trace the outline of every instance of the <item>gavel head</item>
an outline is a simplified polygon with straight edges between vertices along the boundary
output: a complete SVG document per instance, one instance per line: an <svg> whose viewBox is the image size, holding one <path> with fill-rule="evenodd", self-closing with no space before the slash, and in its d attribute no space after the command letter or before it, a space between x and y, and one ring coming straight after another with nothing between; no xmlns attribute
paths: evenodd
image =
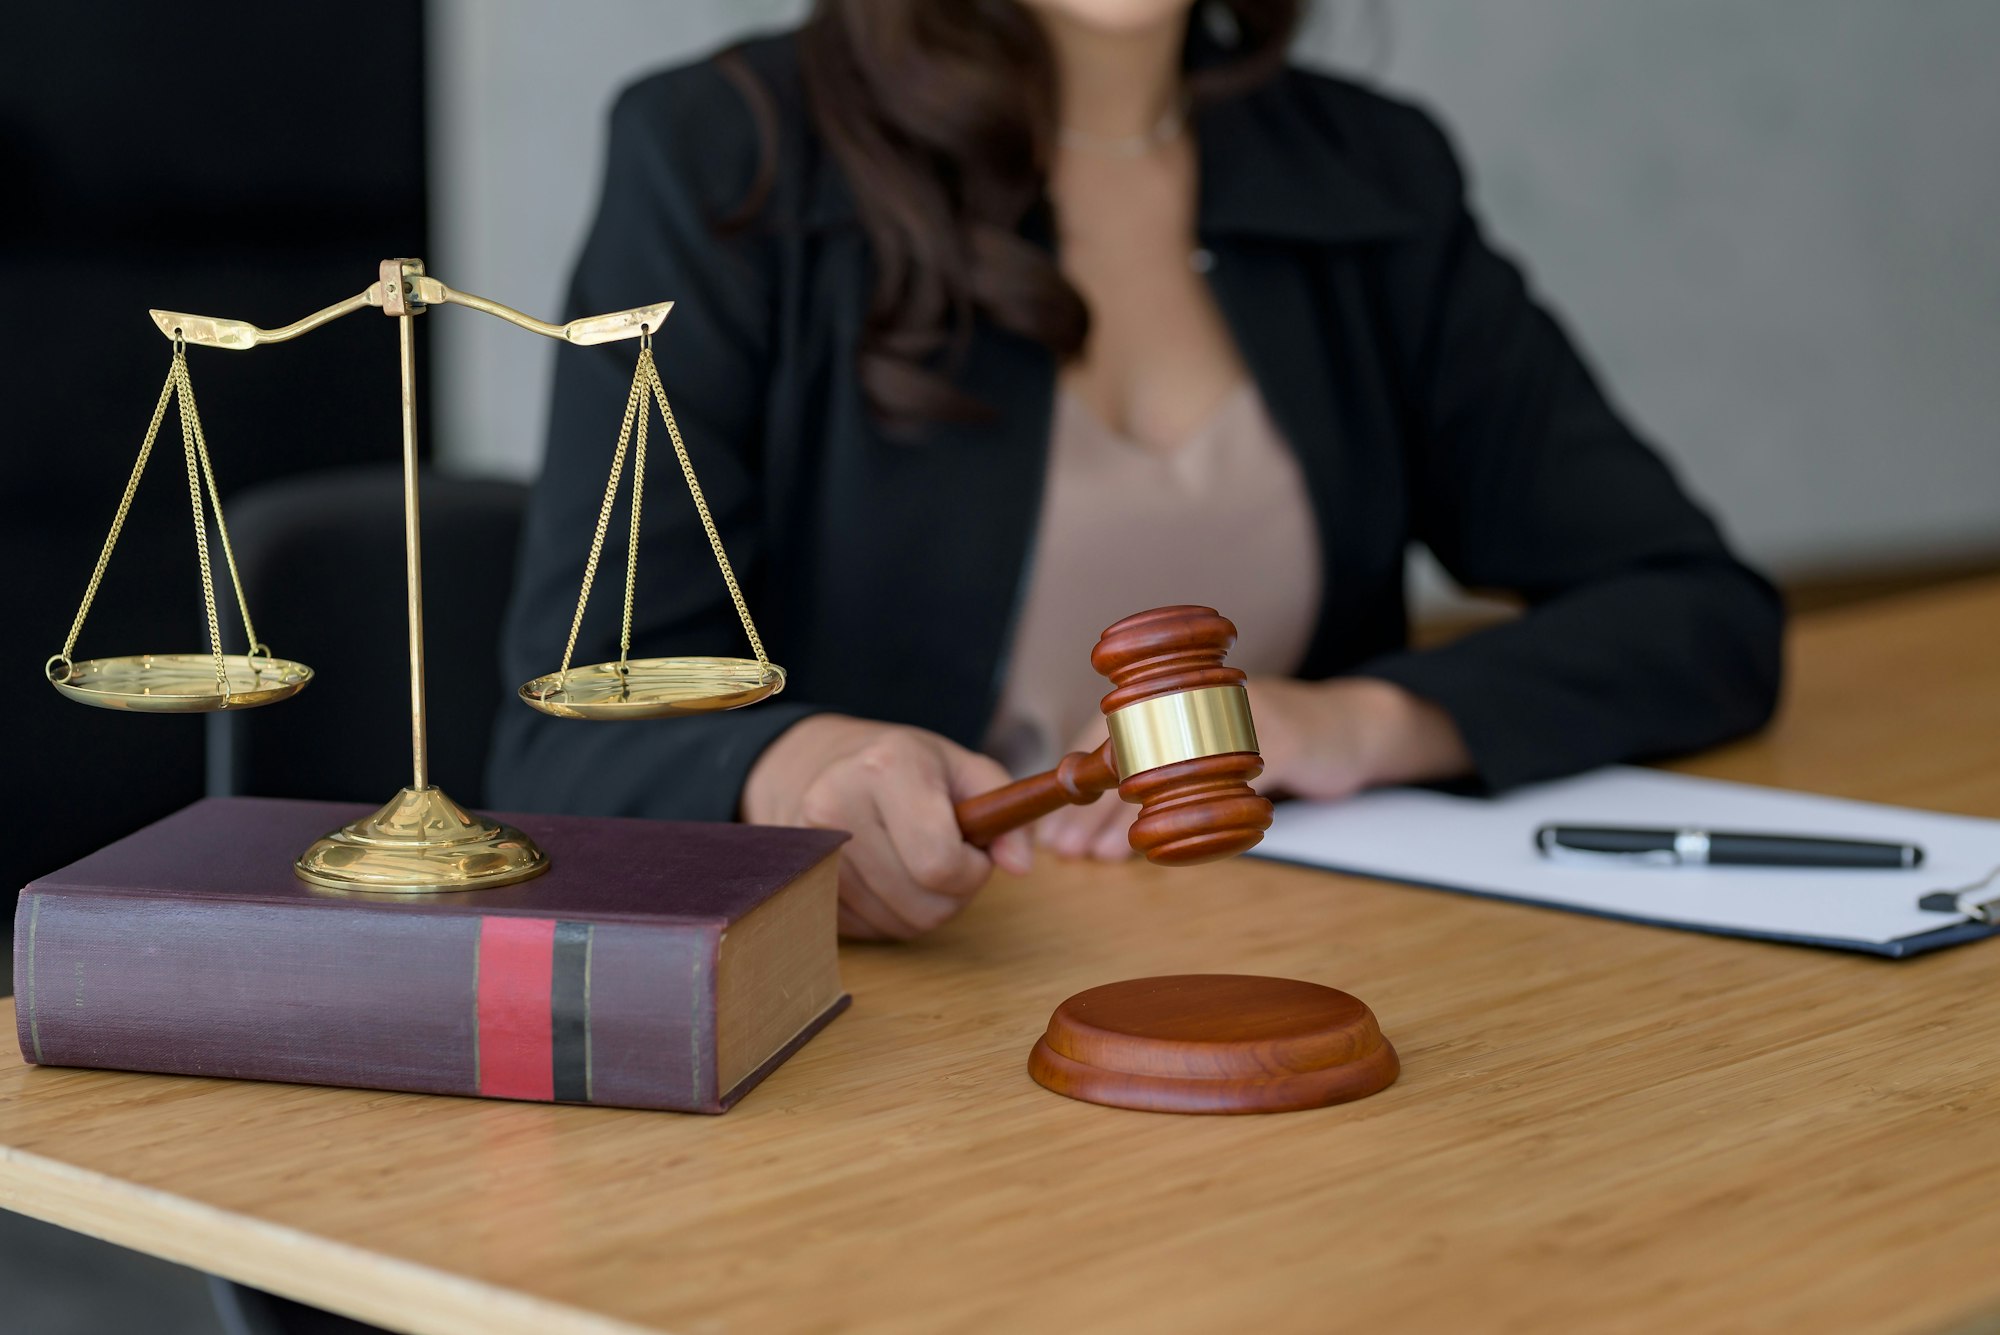
<svg viewBox="0 0 2000 1335"><path fill-rule="evenodd" d="M1241 670L1223 664L1236 638L1236 626L1209 607L1172 605L1128 616L1105 630L1092 653L1092 666L1115 686L1102 700L1121 797L1142 808L1129 834L1132 848L1157 864L1180 866L1228 858L1254 847L1272 822L1272 804L1248 785L1263 770Z"/></svg>

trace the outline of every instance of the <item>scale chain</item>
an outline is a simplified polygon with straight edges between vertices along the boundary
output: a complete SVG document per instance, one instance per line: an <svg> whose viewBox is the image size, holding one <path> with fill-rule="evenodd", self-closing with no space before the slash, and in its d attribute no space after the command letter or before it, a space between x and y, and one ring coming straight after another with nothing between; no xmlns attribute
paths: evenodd
<svg viewBox="0 0 2000 1335"><path fill-rule="evenodd" d="M269 657L269 648L261 643L254 629L229 535L216 481L185 358L179 359L178 372L183 420L191 424L197 454L214 512L215 521L246 636L246 653L255 657L262 648L264 657Z"/></svg>
<svg viewBox="0 0 2000 1335"><path fill-rule="evenodd" d="M558 675L557 693L566 688L568 674L585 610L600 560L603 545L633 433L635 416L641 409L644 383L641 371L635 371L605 492L588 555L580 593ZM642 351L641 368L647 355ZM629 639L629 596L627 634Z"/></svg>
<svg viewBox="0 0 2000 1335"><path fill-rule="evenodd" d="M647 378L662 414L679 463L713 553L742 625L761 669L768 672L769 665L766 653L728 559L669 404L649 347L641 352L640 370Z"/></svg>
<svg viewBox="0 0 2000 1335"><path fill-rule="evenodd" d="M642 406L637 418L633 466L627 570L621 636L620 671L625 673L630 651L635 594L648 435L649 414ZM642 358L650 360L651 353L649 345L642 347Z"/></svg>
<svg viewBox="0 0 2000 1335"><path fill-rule="evenodd" d="M170 367L115 515L60 655L50 660L50 668L60 661L67 673L73 666L72 655L119 538L169 406L178 395L180 424L206 615L219 695L226 706L230 691L219 629L202 497L204 483L212 505L251 655L264 648L254 631L228 532L187 366L184 343L177 339Z"/></svg>
<svg viewBox="0 0 2000 1335"><path fill-rule="evenodd" d="M628 453L633 460L633 485L619 661L621 673L629 659L636 588L649 412L648 396L657 402L708 542L761 671L769 671L768 657L724 548L667 399L647 336L643 338L635 373L587 559L582 583L554 692L565 690L584 613L596 576Z"/></svg>
<svg viewBox="0 0 2000 1335"><path fill-rule="evenodd" d="M71 663L74 649L128 515L140 479L148 462L167 409L177 390L176 368L171 366L110 528L59 657L67 670Z"/></svg>
<svg viewBox="0 0 2000 1335"><path fill-rule="evenodd" d="M202 497L200 471L188 403L184 398L179 416L201 578L203 597L219 695L226 706L229 688L216 608ZM184 353L177 347L173 367L177 387L184 386L186 374Z"/></svg>

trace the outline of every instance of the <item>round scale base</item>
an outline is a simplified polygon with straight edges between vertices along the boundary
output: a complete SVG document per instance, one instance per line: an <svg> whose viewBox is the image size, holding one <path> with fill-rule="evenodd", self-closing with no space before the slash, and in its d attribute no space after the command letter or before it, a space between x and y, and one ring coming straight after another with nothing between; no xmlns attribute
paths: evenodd
<svg viewBox="0 0 2000 1335"><path fill-rule="evenodd" d="M1071 1098L1116 1107L1158 1112L1228 1114L1294 1111L1359 1099L1389 1086L1399 1074L1399 1060L1367 1006L1345 992L1303 981L1244 975L1179 975L1128 980L1083 991L1060 1004L1028 1059L1029 1074L1042 1086Z"/></svg>
<svg viewBox="0 0 2000 1335"><path fill-rule="evenodd" d="M707 713L743 707L781 692L786 682L783 668L753 660L716 657L678 657L609 662L570 669L565 682L561 673L546 674L522 685L518 692L523 702L544 713L571 719L625 720Z"/></svg>
<svg viewBox="0 0 2000 1335"><path fill-rule="evenodd" d="M297 877L325 889L374 894L425 894L493 888L527 880L547 870L550 861L530 839L517 829L468 813L437 788L405 789L380 810L316 841L294 864Z"/></svg>
<svg viewBox="0 0 2000 1335"><path fill-rule="evenodd" d="M59 657L49 663L49 679L56 689L72 700L97 707L139 712L187 713L250 708L289 698L309 683L314 673L308 666L288 660L241 654L223 655L226 691L217 684L214 655L207 653L133 655L89 660L62 666Z"/></svg>

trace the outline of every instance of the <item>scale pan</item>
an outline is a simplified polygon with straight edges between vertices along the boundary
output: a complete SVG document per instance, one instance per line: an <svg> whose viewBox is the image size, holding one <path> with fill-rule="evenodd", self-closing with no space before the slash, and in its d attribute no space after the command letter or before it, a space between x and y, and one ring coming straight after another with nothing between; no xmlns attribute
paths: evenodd
<svg viewBox="0 0 2000 1335"><path fill-rule="evenodd" d="M748 706L780 692L786 682L783 668L746 659L712 657L635 659L625 663L609 662L571 669L565 686L558 691L561 673L546 674L520 686L519 695L527 704L547 714L572 719L621 720L700 714Z"/></svg>
<svg viewBox="0 0 2000 1335"><path fill-rule="evenodd" d="M87 660L72 664L64 675L58 659L49 664L50 682L67 697L91 706L138 712L187 713L250 708L288 698L302 689L314 675L309 667L290 660L235 654L223 655L228 694L218 691L214 655L207 653L146 654Z"/></svg>

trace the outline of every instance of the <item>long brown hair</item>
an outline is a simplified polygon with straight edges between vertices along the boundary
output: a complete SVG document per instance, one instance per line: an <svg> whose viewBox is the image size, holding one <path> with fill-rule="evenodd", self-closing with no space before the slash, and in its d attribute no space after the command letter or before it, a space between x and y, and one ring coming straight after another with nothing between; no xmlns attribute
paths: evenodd
<svg viewBox="0 0 2000 1335"><path fill-rule="evenodd" d="M1087 305L1045 250L1022 235L1023 224L1042 198L1057 118L1054 60L1037 21L1017 0L817 0L798 38L804 88L817 128L842 170L870 245L875 275L870 310L860 335L857 372L873 411L892 428L983 415L989 410L953 386L951 375L975 317L1038 342L1065 361L1082 351L1090 323ZM1186 92L1197 103L1235 94L1279 69L1306 0L1202 0L1189 23ZM765 181L777 151L766 117L765 121Z"/></svg>

